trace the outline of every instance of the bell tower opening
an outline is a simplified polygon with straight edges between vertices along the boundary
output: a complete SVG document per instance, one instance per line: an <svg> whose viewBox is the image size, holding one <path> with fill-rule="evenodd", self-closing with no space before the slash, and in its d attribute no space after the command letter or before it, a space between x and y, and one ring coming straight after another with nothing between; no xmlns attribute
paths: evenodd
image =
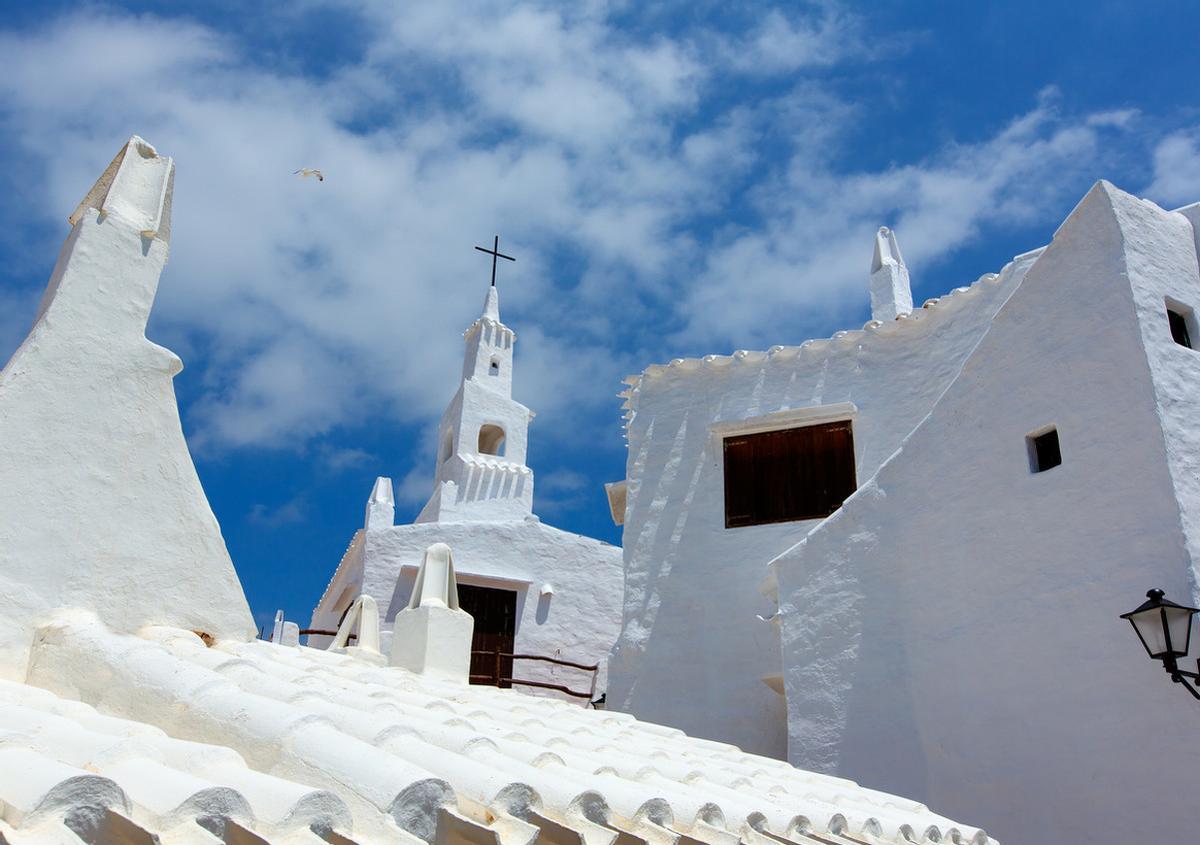
<svg viewBox="0 0 1200 845"><path fill-rule="evenodd" d="M486 455L503 456L505 433L501 427L493 424L485 424L480 429L478 441L478 453Z"/></svg>

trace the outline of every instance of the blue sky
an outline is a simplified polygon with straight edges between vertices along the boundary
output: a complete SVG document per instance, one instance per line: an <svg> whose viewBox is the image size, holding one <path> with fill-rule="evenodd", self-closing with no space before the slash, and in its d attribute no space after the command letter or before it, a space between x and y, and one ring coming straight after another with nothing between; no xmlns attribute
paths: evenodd
<svg viewBox="0 0 1200 845"><path fill-rule="evenodd" d="M413 517L431 489L433 426L456 386L463 330L480 310L490 267L472 248L499 232L518 264L501 268L502 316L518 332L515 396L538 412L529 440L538 514L552 524L619 543L600 485L625 475L617 393L622 376L675 357L791 343L861 324L868 318L866 281L874 228L895 227L920 301L1000 269L1011 256L1043 244L1091 184L1101 177L1170 208L1200 199L1200 52L1194 48L1200 10L1190 2L764 4L643 2L398 4L368 0L307 0L276 7L222 2L9 5L0 18L0 150L6 162L0 180L0 359L6 360L28 327L74 206L129 134L141 134L178 162L172 252L147 334L185 359L175 386L195 461L260 624L279 606L303 623L358 525L375 475L396 480L400 520ZM324 184L291 176L303 165L324 169Z"/></svg>

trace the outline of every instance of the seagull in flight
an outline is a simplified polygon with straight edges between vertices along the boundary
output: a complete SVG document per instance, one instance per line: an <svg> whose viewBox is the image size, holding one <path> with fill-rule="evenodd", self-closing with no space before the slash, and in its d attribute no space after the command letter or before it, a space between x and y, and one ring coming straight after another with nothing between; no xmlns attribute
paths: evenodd
<svg viewBox="0 0 1200 845"><path fill-rule="evenodd" d="M322 173L319 169L311 168L303 168L294 172L294 175L298 175L302 178L304 178L315 176L319 181L324 182L324 177Z"/></svg>

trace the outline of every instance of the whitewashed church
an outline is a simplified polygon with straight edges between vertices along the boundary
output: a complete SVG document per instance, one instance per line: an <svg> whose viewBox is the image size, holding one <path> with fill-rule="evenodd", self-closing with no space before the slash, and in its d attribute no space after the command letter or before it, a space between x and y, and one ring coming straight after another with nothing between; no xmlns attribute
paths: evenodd
<svg viewBox="0 0 1200 845"><path fill-rule="evenodd" d="M968 285L913 309L908 274L894 233L880 229L870 267L871 322L827 339L652 366L626 380L627 479L608 488L624 530L625 580L623 629L610 664L609 706L827 773L853 776L981 820L1014 843L1194 841L1194 744L1187 739L1200 710L1147 656L1119 615L1137 605L1148 588L1160 587L1185 605L1196 602L1200 552L1200 264L1200 204L1169 212L1100 181L1043 246Z"/></svg>
<svg viewBox="0 0 1200 845"><path fill-rule="evenodd" d="M386 478L371 493L365 521L322 604L337 632L328 649L257 640L246 598L186 446L171 383L182 362L144 335L172 238L173 161L135 135L79 203L29 335L0 372L0 843L258 845L790 845L997 845L988 832L929 810L935 804L1018 843L1193 841L1194 702L1164 677L1120 619L1151 585L1194 601L1200 540L1199 204L1170 212L1099 182L1044 246L916 310L895 235L880 231L871 268L872 321L827 339L655 366L628 380L628 478L609 487L615 516L625 524L623 611L601 603L593 569L613 565L613 597L622 593L616 550L542 526L531 514L532 477L523 461L528 411L511 398L512 342L493 291L468 334L463 381L442 422L435 491L416 524L398 527ZM610 665L609 711L470 682L474 620L460 599L473 586L514 592L514 648L560 648L571 628L594 626L578 647L621 631ZM584 548L601 549L590 569L562 564Z"/></svg>
<svg viewBox="0 0 1200 845"><path fill-rule="evenodd" d="M947 841L994 845L988 834L908 800L618 713L468 682L472 619L458 604L455 568L458 549L432 541L422 554L413 597L393 618L394 642L384 645L373 596L360 593L329 650L258 640L244 593L186 446L172 385L181 360L143 334L171 244L174 162L136 135L120 151L76 209L30 333L0 372L0 842L18 845L775 845L906 845ZM500 391L485 399L467 377L452 414L454 452L426 517L486 514L476 479L480 427L495 424L522 445L527 414ZM490 466L493 478L527 479L495 512L494 523L528 548L541 536L528 514L528 475ZM488 345L482 377L510 345L492 301L480 325ZM369 507L367 543L388 506L382 489ZM465 556L469 568L489 566L500 550ZM543 548L580 541L547 533ZM529 584L544 584L547 570L529 569ZM462 528L458 548L471 550L473 532ZM549 595L571 597L570 583ZM512 562L489 571L512 575Z"/></svg>
<svg viewBox="0 0 1200 845"><path fill-rule="evenodd" d="M621 550L604 542L547 526L533 512L534 475L526 463L528 425L534 413L512 398L515 333L500 321L498 289L493 283L487 293L482 315L465 331L465 355L460 383L440 422L433 493L413 524L395 525L392 480L379 477L367 504L364 526L356 532L311 617L310 630L334 631L358 595L371 595L382 610L384 648L389 645L394 615L408 605L423 552L432 542L446 542L454 551L460 603L475 619L472 674L478 684L513 678L562 687L595 700L605 691L608 655L620 628L623 573ZM535 659L539 656L599 668L594 672ZM309 644L324 645L330 639L316 634ZM508 654L531 655L514 660Z"/></svg>

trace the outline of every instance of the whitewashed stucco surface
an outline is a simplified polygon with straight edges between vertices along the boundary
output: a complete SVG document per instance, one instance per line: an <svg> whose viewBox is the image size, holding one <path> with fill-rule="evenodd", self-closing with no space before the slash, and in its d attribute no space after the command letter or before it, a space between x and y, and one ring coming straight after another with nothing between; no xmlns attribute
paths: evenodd
<svg viewBox="0 0 1200 845"><path fill-rule="evenodd" d="M1194 306L1200 303L1195 239L1186 219L1099 183L1079 204L1006 304L943 398L897 453L833 516L777 561L790 736L789 761L826 772L854 772L876 788L897 790L979 820L1004 841L1043 845L1060 842L1190 841L1195 838L1193 746L1178 736L1197 716L1196 704L1149 660L1120 614L1139 604L1148 587L1159 586L1181 601L1196 599L1194 560L1199 353L1172 342L1163 296ZM1024 438L1049 424L1059 431L1062 465L1032 474Z"/></svg>
<svg viewBox="0 0 1200 845"><path fill-rule="evenodd" d="M1197 253L1200 248L1200 203L1169 213L1148 202L1121 202L1114 203L1114 212L1120 224L1127 258L1126 267L1156 400L1156 408L1165 439L1166 457L1178 504L1186 549L1191 562L1200 561L1200 388L1200 354L1176 344L1164 324L1166 299L1189 310L1193 344L1200 344L1200 332L1193 309L1200 308ZM1200 598L1195 583L1200 577L1193 573L1193 596Z"/></svg>
<svg viewBox="0 0 1200 845"><path fill-rule="evenodd" d="M693 733L783 758L787 750L784 699L760 680L781 670L777 629L755 617L773 614L775 603L758 593L765 563L800 540L818 520L731 529L724 526L721 428L782 411L852 403L858 480L867 480L929 410L1034 259L1033 253L1016 259L999 275L991 274L902 318L791 347L677 362L651 368L631 382L626 517L624 532L625 595L622 631L610 663L610 703L644 719L672 721ZM864 289L871 255L864 251Z"/></svg>
<svg viewBox="0 0 1200 845"><path fill-rule="evenodd" d="M407 605L423 553L433 542L444 542L452 548L459 583L513 590L517 592L516 651L549 656L586 664L600 663L597 694L606 689L608 652L620 628L622 566L621 549L593 539L560 530L534 520L500 523L420 523L358 533L333 585L313 615L312 628L335 628L342 607L333 602L340 597L366 593L375 598L383 612L385 652L395 614ZM520 677L586 689L590 679L586 672L530 661L517 662ZM552 595L541 595L541 588L548 583L555 589Z"/></svg>
<svg viewBox="0 0 1200 845"><path fill-rule="evenodd" d="M0 374L0 677L23 679L34 622L53 607L88 604L117 630L133 630L145 624L169 624L206 631L215 636L250 636L254 627L219 528L200 485L181 428L171 379L183 368L175 354L145 339L144 330L168 251L173 163L134 137L89 194L62 249L32 330ZM211 595L211 604L197 605L196 594Z"/></svg>
<svg viewBox="0 0 1200 845"><path fill-rule="evenodd" d="M422 555L429 545L439 541L451 547L460 583L511 590L517 593L515 651L601 666L595 694L605 691L608 655L620 628L623 573L621 550L606 543L545 525L532 513L533 473L525 463L531 410L513 399L515 333L500 321L499 294L494 286L487 291L482 314L464 333L464 363L460 383L440 421L434 491L414 524L395 526L392 481L378 478L367 505L364 529L357 532L312 615L312 629L335 630L343 611L361 592L374 597L383 612L385 652L396 613L407 604ZM517 678L562 684L585 692L592 677L576 669L534 661L518 661L513 669ZM479 430L486 425L501 426L507 438L502 455L480 454ZM324 645L329 639L313 636L312 645Z"/></svg>

